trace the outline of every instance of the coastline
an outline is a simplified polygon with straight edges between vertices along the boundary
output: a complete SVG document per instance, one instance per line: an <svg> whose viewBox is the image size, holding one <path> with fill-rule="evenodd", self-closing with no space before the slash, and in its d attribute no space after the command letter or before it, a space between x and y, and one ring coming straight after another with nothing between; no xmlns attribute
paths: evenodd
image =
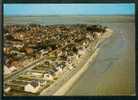
<svg viewBox="0 0 138 100"><path fill-rule="evenodd" d="M61 81L62 81L62 79L58 81L57 81L57 83L56 83L47 89L42 91L40 94L40 96L46 96L44 95L51 96L61 96L65 94L73 85L81 76L88 68L88 66L89 62L94 61L94 60L98 54L98 53L100 50L100 48L96 46L98 45L108 38L112 35L112 31L110 30L108 30L108 31L104 33L100 39L98 41L95 46L95 48L94 53L93 53L89 51L86 51L91 54L87 54L83 55L85 56L87 60L84 62L84 61L81 57L81 60L83 60L82 62L80 61L82 64L80 64L80 68L78 64L77 69L73 70L77 73L73 73L72 70L70 73L66 73L70 75L65 75L69 77L65 78L67 77L63 77L63 82L65 81L65 83L63 84L59 84L62 82L58 82ZM91 48L93 47L91 46L90 45L90 50L92 50ZM59 86L60 86L60 88L56 88ZM57 89L52 89L55 88ZM83 62L85 63L82 63ZM67 79L68 78L70 79ZM53 92L55 93L52 93Z"/></svg>
<svg viewBox="0 0 138 100"><path fill-rule="evenodd" d="M80 77L83 73L87 70L89 62L92 60L94 60L98 53L100 49L99 48L95 50L97 51L94 52L94 54L92 54L88 61L84 64L86 65L83 65L83 67L70 79L57 91L52 95L56 96L60 96L65 94L72 86Z"/></svg>

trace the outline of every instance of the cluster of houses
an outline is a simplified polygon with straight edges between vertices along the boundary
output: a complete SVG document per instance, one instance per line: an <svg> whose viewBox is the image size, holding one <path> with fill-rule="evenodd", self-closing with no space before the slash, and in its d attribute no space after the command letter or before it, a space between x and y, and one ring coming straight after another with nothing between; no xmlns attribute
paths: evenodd
<svg viewBox="0 0 138 100"><path fill-rule="evenodd" d="M51 82L55 81L55 79L60 78L60 75L63 75L65 67L72 71L80 56L85 54L87 48L89 47L90 43L99 38L106 31L106 27L103 27L99 25L87 25L83 24L69 25L51 25L47 26L41 25L31 24L29 25L8 25L4 27L4 37L5 41L4 46L4 74L9 74L17 70L17 72L20 67L23 67L32 61L32 62L46 55L48 57L46 62L41 65L37 66L36 66L29 71L20 75L14 80L8 84L6 86L4 90L6 94L14 88L10 86L12 85L13 86L12 82L17 81L21 81L19 86L18 84L14 84L14 86L19 87L23 87L21 89L19 88L18 87L16 91L22 90L25 92L36 93L42 89L44 87ZM22 83L25 82L24 86Z"/></svg>
<svg viewBox="0 0 138 100"><path fill-rule="evenodd" d="M5 83L6 87L5 85L4 92L8 94L10 92L13 90L15 90L19 92L38 93L36 92L38 92L49 84L50 86L51 82L52 82L56 81L62 74L63 76L64 69L66 65L64 65L66 64L62 62L64 61L59 60L58 62L57 60L53 62L49 61L45 61L44 63L34 67L34 68L22 74L17 77L15 78L17 79L12 80L9 82ZM24 83L25 81L25 85Z"/></svg>

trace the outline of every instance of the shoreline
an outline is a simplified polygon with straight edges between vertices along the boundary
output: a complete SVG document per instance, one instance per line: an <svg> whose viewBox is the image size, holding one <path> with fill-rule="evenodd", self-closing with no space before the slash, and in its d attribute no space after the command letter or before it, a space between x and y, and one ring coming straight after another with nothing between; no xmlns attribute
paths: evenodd
<svg viewBox="0 0 138 100"><path fill-rule="evenodd" d="M64 81L64 77L66 80L66 82L64 84L56 83L52 86L47 89L43 90L40 94L40 96L46 96L44 95L51 96L61 96L65 94L72 86L80 77L88 68L89 66L88 67L89 62L94 60L98 54L98 53L100 49L99 46L97 49L97 45L101 44L101 43L112 35L112 31L110 30L107 31L109 32L105 32L96 44L95 47L94 51L92 54L90 51L86 51L91 54L86 54L83 56L87 57L87 61L83 62L85 63L81 65L83 66L79 67L78 66L76 67L81 69L79 69L73 70L77 72L75 73L71 72L69 74L71 73L71 75L67 77L70 79L67 80L64 76L63 79ZM54 89L53 88L57 86L57 88L59 84L60 85L62 86L56 90ZM53 94L52 93L48 93L49 91L52 92L50 91L55 90ZM60 80L58 81L62 81L62 79ZM81 60L83 60L82 57ZM92 48L91 46L90 48Z"/></svg>
<svg viewBox="0 0 138 100"><path fill-rule="evenodd" d="M72 77L70 78L72 79L70 79L57 91L52 95L56 96L60 96L65 94L72 86L80 77L88 68L89 66L87 65L91 62L90 61L95 59L100 49L99 48L95 50L97 51L93 52L95 53L91 55L89 59L85 64L86 65L82 65L84 66Z"/></svg>

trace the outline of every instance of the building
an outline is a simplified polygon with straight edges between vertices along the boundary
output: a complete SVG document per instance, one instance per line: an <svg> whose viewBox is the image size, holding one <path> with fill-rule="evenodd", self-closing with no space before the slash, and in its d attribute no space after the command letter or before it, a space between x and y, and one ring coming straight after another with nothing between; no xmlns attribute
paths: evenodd
<svg viewBox="0 0 138 100"><path fill-rule="evenodd" d="M22 62L17 60L12 60L14 61L11 61L10 65L10 69L14 70L13 71L17 69L17 67L18 67L22 66Z"/></svg>
<svg viewBox="0 0 138 100"><path fill-rule="evenodd" d="M94 32L94 36L97 38L100 38L101 34L100 32Z"/></svg>
<svg viewBox="0 0 138 100"><path fill-rule="evenodd" d="M4 74L10 74L11 72L11 71L5 64L4 66Z"/></svg>
<svg viewBox="0 0 138 100"><path fill-rule="evenodd" d="M23 48L24 44L13 44L13 47L18 48Z"/></svg>
<svg viewBox="0 0 138 100"><path fill-rule="evenodd" d="M79 55L84 55L85 54L85 50L83 49L79 49L78 52Z"/></svg>
<svg viewBox="0 0 138 100"><path fill-rule="evenodd" d="M32 54L33 53L33 49L31 48L27 48L26 46L25 50L27 54Z"/></svg>
<svg viewBox="0 0 138 100"><path fill-rule="evenodd" d="M40 82L36 80L32 80L30 83L24 86L24 91L33 93L37 93L39 90L41 86L40 87Z"/></svg>
<svg viewBox="0 0 138 100"><path fill-rule="evenodd" d="M51 80L49 81L53 80L53 76L49 73L45 73L43 78L47 80Z"/></svg>
<svg viewBox="0 0 138 100"><path fill-rule="evenodd" d="M40 50L41 55L43 56L48 53L48 50L41 49L43 50Z"/></svg>
<svg viewBox="0 0 138 100"><path fill-rule="evenodd" d="M67 67L69 70L73 69L72 62L66 61L65 63Z"/></svg>
<svg viewBox="0 0 138 100"><path fill-rule="evenodd" d="M63 74L63 69L60 67L56 67L56 70L55 75L57 76Z"/></svg>
<svg viewBox="0 0 138 100"><path fill-rule="evenodd" d="M4 72L5 74L9 74L14 71L18 69L14 66L12 66L8 67L4 66Z"/></svg>
<svg viewBox="0 0 138 100"><path fill-rule="evenodd" d="M41 78L42 74L43 73L35 72L30 73L34 76L37 76L35 77L40 76Z"/></svg>
<svg viewBox="0 0 138 100"><path fill-rule="evenodd" d="M57 54L58 58L60 56L62 56L62 50L57 50Z"/></svg>
<svg viewBox="0 0 138 100"><path fill-rule="evenodd" d="M11 87L7 86L9 87L5 87L4 90L4 92L7 93L11 90Z"/></svg>
<svg viewBox="0 0 138 100"><path fill-rule="evenodd" d="M4 47L3 51L4 51L5 54L10 54L11 50L11 48L9 47Z"/></svg>

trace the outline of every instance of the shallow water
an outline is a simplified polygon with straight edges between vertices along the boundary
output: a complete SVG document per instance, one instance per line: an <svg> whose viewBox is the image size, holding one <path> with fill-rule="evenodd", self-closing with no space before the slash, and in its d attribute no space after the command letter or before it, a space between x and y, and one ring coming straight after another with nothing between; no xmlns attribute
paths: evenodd
<svg viewBox="0 0 138 100"><path fill-rule="evenodd" d="M66 94L67 95L131 95L135 93L135 58L134 60L135 54L135 28L134 17L132 16L37 16L23 17L19 17L15 16L17 17L5 17L4 20L4 24L26 24L30 23L43 24L49 25L50 24L95 24L101 24L110 28L114 31L112 37L104 42L101 46L101 50L98 55L94 63L90 63L88 69L81 77Z"/></svg>
<svg viewBox="0 0 138 100"><path fill-rule="evenodd" d="M134 37L135 32L135 28L134 23L129 23L104 23L107 25L111 27L114 31L113 36L109 39L104 42L101 46L101 50L94 63L90 63L88 69L82 76L67 93L66 95L130 95L135 94L135 58L134 60L135 54L135 47L134 49L135 43L134 44L135 39L135 35Z"/></svg>

